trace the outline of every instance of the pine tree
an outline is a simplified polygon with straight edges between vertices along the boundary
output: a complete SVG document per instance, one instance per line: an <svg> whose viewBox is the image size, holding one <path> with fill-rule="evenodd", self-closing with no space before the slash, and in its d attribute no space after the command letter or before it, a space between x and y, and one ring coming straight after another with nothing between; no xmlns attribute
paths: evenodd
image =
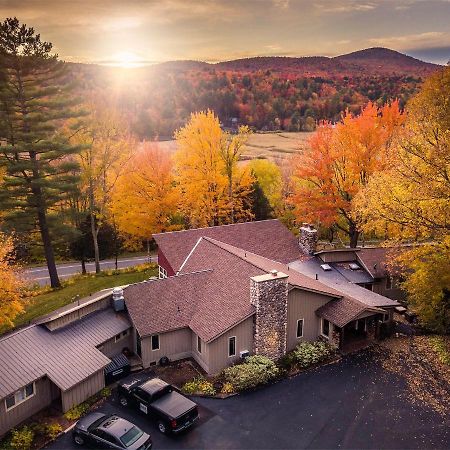
<svg viewBox="0 0 450 450"><path fill-rule="evenodd" d="M65 120L80 115L80 111L75 111L76 100L70 95L73 88L65 63L58 60L57 55L51 54L52 43L41 41L40 35L14 18L7 18L0 26L0 166L7 168L0 196L2 208L6 213L4 219L14 227L25 224L39 228L50 277L52 287L60 286L55 261L50 228L50 217L55 210L55 206L76 189L75 167L71 157L81 149L77 146L72 146L59 132Z"/></svg>

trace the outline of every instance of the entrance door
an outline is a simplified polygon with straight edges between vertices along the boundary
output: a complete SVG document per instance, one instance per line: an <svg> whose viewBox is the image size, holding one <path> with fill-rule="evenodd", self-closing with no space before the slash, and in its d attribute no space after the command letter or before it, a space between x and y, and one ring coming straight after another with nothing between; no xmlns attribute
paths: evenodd
<svg viewBox="0 0 450 450"><path fill-rule="evenodd" d="M142 357L141 352L141 339L139 334L136 330L136 354L140 357Z"/></svg>

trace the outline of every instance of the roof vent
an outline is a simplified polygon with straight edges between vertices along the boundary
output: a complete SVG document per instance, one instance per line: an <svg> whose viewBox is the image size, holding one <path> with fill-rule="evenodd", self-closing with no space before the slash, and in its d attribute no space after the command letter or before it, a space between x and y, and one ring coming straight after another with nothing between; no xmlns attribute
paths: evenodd
<svg viewBox="0 0 450 450"><path fill-rule="evenodd" d="M328 264L321 264L321 268L325 271L331 271L332 269L332 267Z"/></svg>
<svg viewBox="0 0 450 450"><path fill-rule="evenodd" d="M275 277L278 275L278 271L275 269L274 269L269 272Z"/></svg>
<svg viewBox="0 0 450 450"><path fill-rule="evenodd" d="M360 266L356 263L350 263L349 266L351 270L359 270L360 268Z"/></svg>

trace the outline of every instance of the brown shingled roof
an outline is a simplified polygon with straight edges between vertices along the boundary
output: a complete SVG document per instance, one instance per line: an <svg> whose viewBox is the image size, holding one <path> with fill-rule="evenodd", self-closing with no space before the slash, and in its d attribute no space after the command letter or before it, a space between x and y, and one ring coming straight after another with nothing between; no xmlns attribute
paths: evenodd
<svg viewBox="0 0 450 450"><path fill-rule="evenodd" d="M316 312L317 315L327 320L340 327L344 326L366 311L370 311L374 313L379 312L383 312L383 310L379 308L370 307L348 297L344 297L341 299L331 301L319 308Z"/></svg>
<svg viewBox="0 0 450 450"><path fill-rule="evenodd" d="M340 296L338 292L295 271L288 271L287 266L208 238L201 238L183 266L183 272L176 276L165 279L136 284L125 289L124 295L129 313L140 335L145 336L185 327L189 327L205 341L210 341L254 313L254 308L250 303L250 277L267 273L274 268L290 275L289 281L291 285L332 296Z"/></svg>
<svg viewBox="0 0 450 450"><path fill-rule="evenodd" d="M358 259L361 261L365 268L373 278L385 278L388 274L388 270L387 265L389 261L405 251L410 249L410 247L407 246L403 247L387 247L361 248L356 254ZM394 272L400 272L399 268L393 267Z"/></svg>
<svg viewBox="0 0 450 450"><path fill-rule="evenodd" d="M155 241L175 272L177 272L197 242L200 237L208 237L283 263L288 263L300 258L302 254L299 248L295 236L279 221L275 219L261 221L241 223L173 232L154 234Z"/></svg>

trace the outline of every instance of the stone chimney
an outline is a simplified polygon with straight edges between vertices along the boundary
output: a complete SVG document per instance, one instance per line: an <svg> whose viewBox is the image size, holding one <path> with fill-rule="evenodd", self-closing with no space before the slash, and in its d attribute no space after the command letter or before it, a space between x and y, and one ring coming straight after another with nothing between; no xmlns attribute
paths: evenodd
<svg viewBox="0 0 450 450"><path fill-rule="evenodd" d="M286 353L287 326L288 283L288 275L273 269L270 273L253 277L250 279L250 303L256 307L256 313L254 335L254 354L261 355L274 359L278 359Z"/></svg>
<svg viewBox="0 0 450 450"><path fill-rule="evenodd" d="M304 223L300 229L299 240L299 246L302 252L308 255L311 255L315 253L317 244L318 236L317 231L312 224Z"/></svg>

